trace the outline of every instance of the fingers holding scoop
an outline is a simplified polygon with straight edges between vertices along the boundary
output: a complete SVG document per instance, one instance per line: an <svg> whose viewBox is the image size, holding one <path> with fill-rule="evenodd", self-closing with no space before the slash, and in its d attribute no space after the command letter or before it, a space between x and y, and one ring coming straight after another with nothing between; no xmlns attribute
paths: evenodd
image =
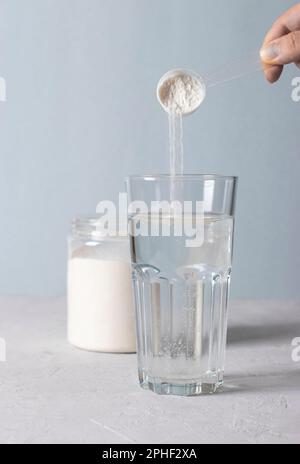
<svg viewBox="0 0 300 464"><path fill-rule="evenodd" d="M300 69L300 4L299 4L289 10L276 21L266 36L264 40L263 46L260 52L266 79L271 83L277 82L282 73L284 64L292 63L294 62Z"/></svg>

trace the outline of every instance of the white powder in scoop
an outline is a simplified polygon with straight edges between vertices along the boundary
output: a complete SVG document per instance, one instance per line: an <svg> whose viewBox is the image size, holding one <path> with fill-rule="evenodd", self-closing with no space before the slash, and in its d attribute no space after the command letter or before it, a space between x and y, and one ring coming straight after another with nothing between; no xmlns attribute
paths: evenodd
<svg viewBox="0 0 300 464"><path fill-rule="evenodd" d="M181 72L174 72L164 77L159 85L158 92L158 96L161 103L167 112L179 115L185 115L190 114L198 108L202 102L205 96L205 90L201 81L201 80L191 75Z"/></svg>

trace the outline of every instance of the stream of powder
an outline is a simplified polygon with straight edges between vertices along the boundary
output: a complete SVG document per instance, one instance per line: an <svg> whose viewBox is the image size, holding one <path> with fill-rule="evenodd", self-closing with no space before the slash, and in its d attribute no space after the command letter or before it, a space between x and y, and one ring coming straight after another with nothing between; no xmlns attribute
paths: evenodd
<svg viewBox="0 0 300 464"><path fill-rule="evenodd" d="M184 165L183 132L183 118L181 114L177 114L173 111L169 113L169 133L170 155L170 175L173 177L177 175L183 175L184 169Z"/></svg>
<svg viewBox="0 0 300 464"><path fill-rule="evenodd" d="M182 183L178 177L183 175L184 171L183 127L183 116L190 114L196 110L203 100L205 94L200 80L191 75L179 72L176 72L166 77L159 89L159 99L169 115L169 133L170 155L170 171L171 181L170 196L171 201L179 200L182 195Z"/></svg>
<svg viewBox="0 0 300 464"><path fill-rule="evenodd" d="M184 159L183 136L183 119L182 114L176 114L173 110L169 114L169 134L170 156L170 174L171 178L170 187L170 201L171 203L179 200L182 193L180 188L181 182L178 182L177 176L183 175L184 171Z"/></svg>

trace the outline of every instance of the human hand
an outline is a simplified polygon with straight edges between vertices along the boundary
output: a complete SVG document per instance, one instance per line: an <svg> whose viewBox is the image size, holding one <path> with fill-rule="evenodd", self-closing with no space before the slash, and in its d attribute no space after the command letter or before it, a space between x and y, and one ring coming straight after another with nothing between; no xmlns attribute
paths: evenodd
<svg viewBox="0 0 300 464"><path fill-rule="evenodd" d="M286 12L276 20L272 27L266 36L260 53L263 64L266 79L271 83L277 82L282 73L284 65L294 63L300 68L300 4L298 4Z"/></svg>

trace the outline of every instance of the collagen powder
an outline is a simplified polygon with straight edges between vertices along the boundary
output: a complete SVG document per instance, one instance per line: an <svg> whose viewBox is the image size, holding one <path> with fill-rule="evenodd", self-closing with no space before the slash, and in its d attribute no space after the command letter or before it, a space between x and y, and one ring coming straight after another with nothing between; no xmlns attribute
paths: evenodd
<svg viewBox="0 0 300 464"><path fill-rule="evenodd" d="M171 71L164 76L159 83L157 92L159 101L167 112L182 116L193 113L200 105L204 99L205 95L205 86L201 79L195 75L186 73L180 70L178 71Z"/></svg>
<svg viewBox="0 0 300 464"><path fill-rule="evenodd" d="M68 338L71 344L77 347L92 351L127 353L135 352L136 348L135 335L134 310L131 281L131 271L129 251L129 240L127 236L111 237L102 233L99 223L99 216L77 217L72 224L72 230L69 240L68 281Z"/></svg>
<svg viewBox="0 0 300 464"><path fill-rule="evenodd" d="M68 336L70 343L80 348L92 351L108 352L131 353L136 351L132 292L131 283L131 272L129 263L121 260L116 261L85 258L74 258L69 260L68 267Z"/></svg>
<svg viewBox="0 0 300 464"><path fill-rule="evenodd" d="M171 177L183 175L184 170L183 153L183 116L191 114L198 109L205 97L206 91L205 83L201 77L194 73L182 69L180 70L174 70L169 72L162 77L158 84L157 93L158 100L169 116L169 131L170 153L170 173ZM173 183L171 194L171 201L176 199L175 184Z"/></svg>

